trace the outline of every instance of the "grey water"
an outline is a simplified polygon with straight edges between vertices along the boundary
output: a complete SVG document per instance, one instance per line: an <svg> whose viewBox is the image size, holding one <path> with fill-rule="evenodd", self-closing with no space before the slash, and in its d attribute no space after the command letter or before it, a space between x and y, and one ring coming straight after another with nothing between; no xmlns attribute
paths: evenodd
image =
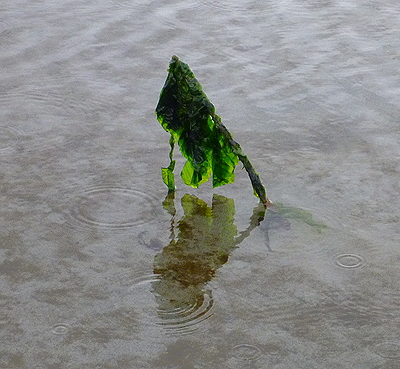
<svg viewBox="0 0 400 369"><path fill-rule="evenodd" d="M139 0L2 0L0 10L0 368L38 368L233 369L329 368L391 369L400 367L400 226L400 133L399 122L400 2L393 0L169 0L163 1ZM168 165L169 138L155 118L154 110L167 74L168 63L174 54L189 64L223 121L255 166L275 206L262 216L245 171L238 165L235 183L214 190L206 183L198 189L187 188L176 175L176 198L168 198L159 168ZM184 164L178 154L178 167Z"/></svg>

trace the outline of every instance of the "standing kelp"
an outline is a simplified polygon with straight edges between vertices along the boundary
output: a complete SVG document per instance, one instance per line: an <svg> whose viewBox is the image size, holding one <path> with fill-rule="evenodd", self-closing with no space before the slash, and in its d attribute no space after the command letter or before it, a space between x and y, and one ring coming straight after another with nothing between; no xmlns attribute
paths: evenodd
<svg viewBox="0 0 400 369"><path fill-rule="evenodd" d="M173 158L173 152L176 141L183 155L187 160L183 168L181 176L185 184L196 188L201 184L207 181L212 175L214 187L234 182L234 170L240 159L250 178L255 193L263 204L269 204L265 190L258 175L238 143L234 141L230 133L222 123L220 118L215 112L215 107L208 99L201 86L187 64L181 62L177 56L173 56L169 66L169 72L164 86L161 92L156 111L157 118L165 130L171 134L170 166L162 169L162 178L170 191L175 191L174 177L173 172L175 165Z"/></svg>

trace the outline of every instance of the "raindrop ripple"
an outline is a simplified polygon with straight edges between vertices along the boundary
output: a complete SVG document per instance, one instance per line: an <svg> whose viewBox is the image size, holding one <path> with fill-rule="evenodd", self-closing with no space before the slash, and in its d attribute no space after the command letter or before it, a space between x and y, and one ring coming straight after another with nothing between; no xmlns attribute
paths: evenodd
<svg viewBox="0 0 400 369"><path fill-rule="evenodd" d="M68 333L69 332L71 328L68 324L62 323L58 323L52 326L52 333L53 333L57 335L64 335Z"/></svg>
<svg viewBox="0 0 400 369"><path fill-rule="evenodd" d="M364 259L360 256L356 254L344 253L346 254L340 254L336 256L335 261L337 266L341 268L348 269L357 269L363 267L365 264Z"/></svg>
<svg viewBox="0 0 400 369"><path fill-rule="evenodd" d="M204 291L204 295L195 301L192 305L170 310L158 309L158 313L162 320L159 324L163 326L170 334L190 334L199 328L199 324L210 317L212 314L211 309L213 308L214 302L210 291Z"/></svg>
<svg viewBox="0 0 400 369"><path fill-rule="evenodd" d="M79 197L72 211L72 216L83 224L94 227L108 229L123 229L132 227L150 222L156 218L156 199L142 191L121 187L96 187L84 191Z"/></svg>
<svg viewBox="0 0 400 369"><path fill-rule="evenodd" d="M257 358L261 355L261 349L257 346L250 344L239 344L235 346L234 346L232 350L233 352L233 356L238 359L245 360L253 360Z"/></svg>
<svg viewBox="0 0 400 369"><path fill-rule="evenodd" d="M154 274L138 277L134 282L130 289L132 293L140 293L143 286L155 296L158 303L155 308L158 318L157 324L163 327L167 334L180 335L185 335L193 333L200 328L201 323L212 316L212 310L214 305L214 301L210 290L205 290L195 299L190 299L190 303L184 302L180 306L174 303L175 307L171 307L167 304L163 303L166 297L155 291L162 290L164 286L162 276ZM187 292L183 286L181 291L176 291L178 298ZM157 283L161 288L154 287ZM169 292L168 297L172 296Z"/></svg>

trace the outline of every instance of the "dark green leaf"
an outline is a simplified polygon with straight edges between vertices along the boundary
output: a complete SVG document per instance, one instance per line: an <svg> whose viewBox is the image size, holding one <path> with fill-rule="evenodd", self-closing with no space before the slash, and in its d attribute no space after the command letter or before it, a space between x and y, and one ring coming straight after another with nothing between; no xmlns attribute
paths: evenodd
<svg viewBox="0 0 400 369"><path fill-rule="evenodd" d="M165 130L171 134L171 141L170 164L168 168L162 168L163 179L170 191L174 189L173 171L175 163L172 158L174 144L177 142L183 155L187 160L182 170L181 176L185 184L196 187L205 182L212 176L213 180L213 187L215 187L234 182L234 171L239 159L243 164L250 177L255 193L265 205L269 202L258 175L241 149L239 144L233 140L231 135L221 121L220 117L216 115L214 106L208 99L201 86L187 64L182 62L174 55L169 66L168 74L165 84L162 89L156 111L157 118Z"/></svg>
<svg viewBox="0 0 400 369"><path fill-rule="evenodd" d="M169 73L165 84L162 90L156 110L157 117L164 129L170 133L178 144L183 155L187 160L181 174L184 183L193 187L197 187L209 179L213 174L213 186L217 187L234 181L234 170L238 162L238 157L233 152L229 144L227 137L221 134L214 121L215 109L203 91L201 86L188 66L177 58L173 57L170 64Z"/></svg>

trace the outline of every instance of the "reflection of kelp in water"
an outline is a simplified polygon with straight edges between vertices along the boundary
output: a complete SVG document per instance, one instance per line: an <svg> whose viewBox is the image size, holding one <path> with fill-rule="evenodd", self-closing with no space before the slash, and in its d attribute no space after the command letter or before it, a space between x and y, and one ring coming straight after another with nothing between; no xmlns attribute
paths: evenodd
<svg viewBox="0 0 400 369"><path fill-rule="evenodd" d="M171 228L171 241L154 259L154 273L160 277L151 284L158 303L159 315L164 319L170 319L170 323L182 326L192 324L199 318L204 316L212 305L211 291L205 291L204 287L213 277L217 269L226 263L231 253L260 223L266 237L267 246L270 251L268 230L280 228L290 229L290 218L314 227L319 231L326 226L313 220L311 214L303 209L285 206L281 204L271 205L266 209L262 203L253 209L248 228L238 234L237 228L234 223L235 206L233 200L219 195L214 195L211 207L195 196L187 194L183 196L181 202L184 214L177 225L179 235L175 236L175 218L174 193L170 192L163 204L165 209L172 215Z"/></svg>
<svg viewBox="0 0 400 369"><path fill-rule="evenodd" d="M235 204L233 200L219 195L214 195L211 207L195 196L187 194L183 196L181 203L185 214L178 223L178 234L175 238L174 219L175 212L173 192L171 192L164 202L164 207L172 216L171 242L154 258L154 273L159 275L159 279L153 282L152 287L158 301L160 315L165 318L177 318L172 313L169 317L168 312L189 312L204 305L205 296L212 300L210 291L204 291L204 285L212 279L217 269L227 262L230 254L245 238L249 236L251 231L260 224L265 214L265 207L261 204L254 209L248 228L237 236L237 229L234 223Z"/></svg>
<svg viewBox="0 0 400 369"><path fill-rule="evenodd" d="M263 221L260 227L264 232L266 245L269 251L273 251L270 246L269 231L272 229L280 229L282 228L288 230L291 228L291 224L290 219L306 224L314 229L318 232L320 232L328 227L323 223L319 222L313 219L312 214L306 210L299 208L286 206L281 203L275 203L270 205Z"/></svg>

